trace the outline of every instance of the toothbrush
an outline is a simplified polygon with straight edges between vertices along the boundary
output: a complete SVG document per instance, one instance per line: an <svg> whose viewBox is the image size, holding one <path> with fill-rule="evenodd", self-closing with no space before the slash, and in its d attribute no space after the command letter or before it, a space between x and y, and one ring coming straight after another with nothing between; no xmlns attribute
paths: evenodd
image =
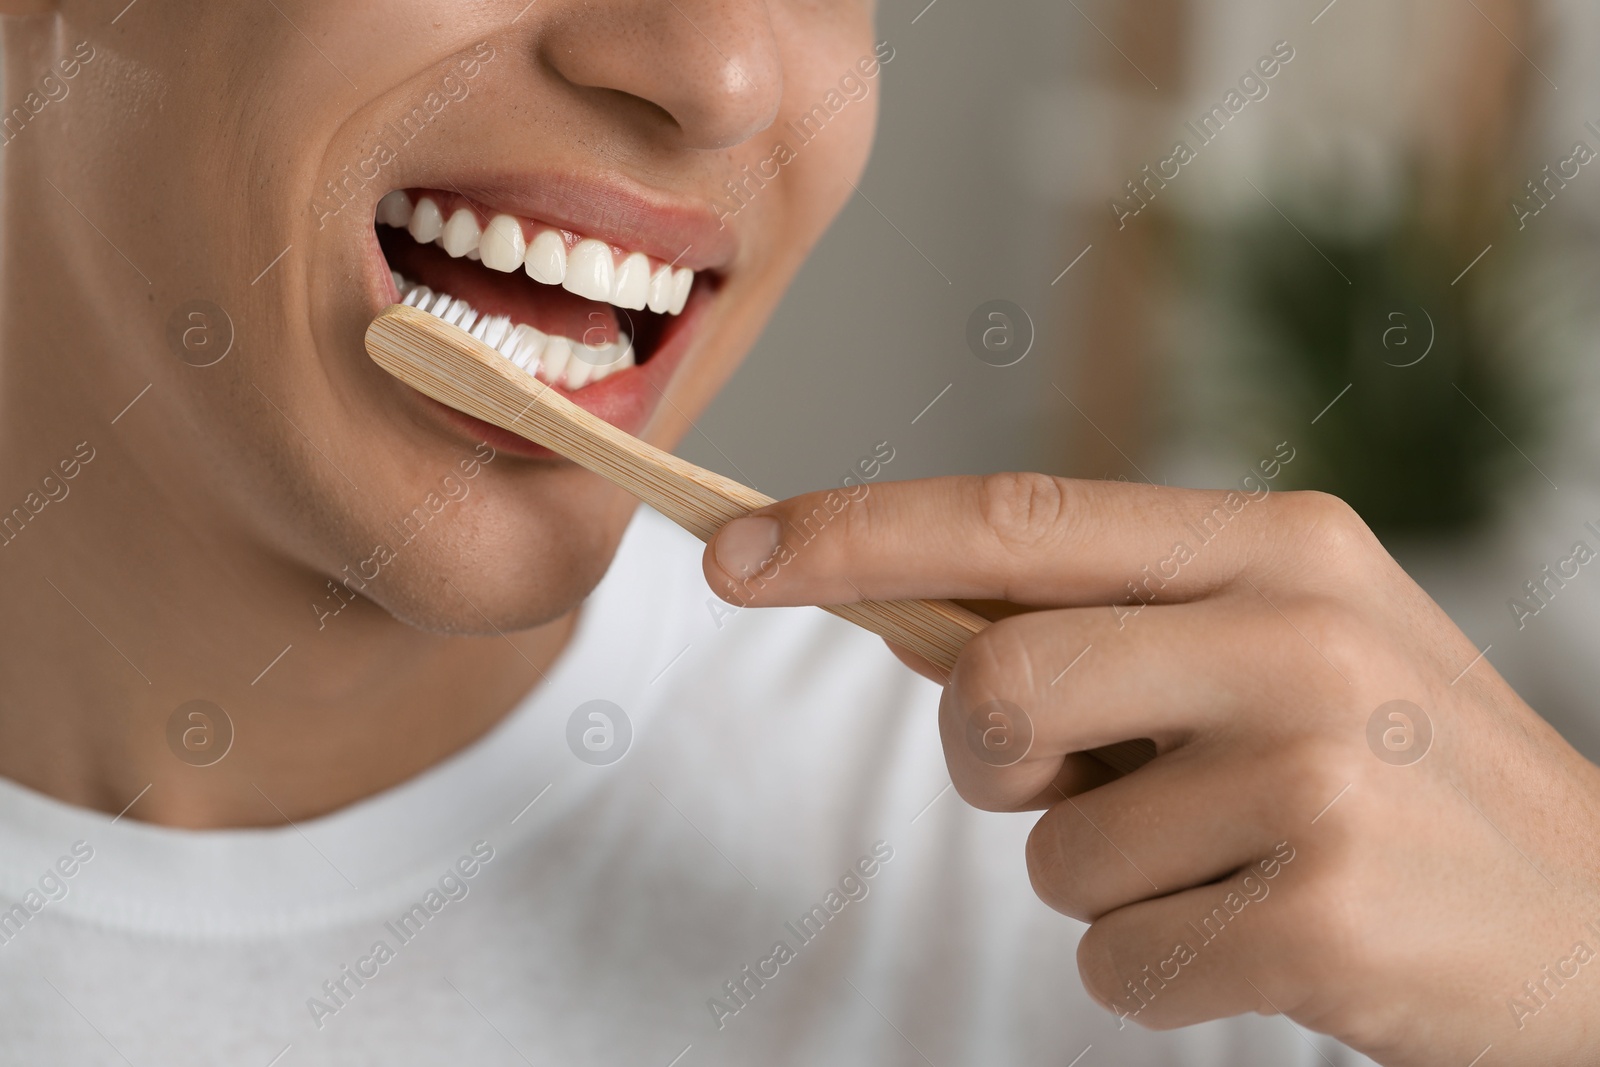
<svg viewBox="0 0 1600 1067"><path fill-rule="evenodd" d="M704 469L647 444L586 411L469 334L422 310L393 304L369 325L365 341L369 356L386 371L434 400L536 442L614 483L705 542L725 523L775 501L736 481ZM868 601L822 606L827 611L906 648L948 672L966 641L990 621L951 600ZM1114 769L1127 773L1155 756L1154 742L1141 738L1097 749L1089 753Z"/></svg>

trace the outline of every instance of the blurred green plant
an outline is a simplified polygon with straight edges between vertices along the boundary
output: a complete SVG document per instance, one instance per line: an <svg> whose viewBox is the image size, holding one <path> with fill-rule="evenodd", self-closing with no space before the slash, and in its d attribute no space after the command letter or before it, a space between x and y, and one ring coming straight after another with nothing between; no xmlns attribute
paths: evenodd
<svg viewBox="0 0 1600 1067"><path fill-rule="evenodd" d="M1507 476L1539 477L1518 449L1531 449L1536 428L1526 382L1518 377L1472 282L1492 276L1483 263L1452 285L1486 240L1469 249L1458 237L1424 221L1416 201L1386 224L1298 234L1269 204L1230 227L1178 225L1182 269L1210 300L1222 300L1247 339L1231 352L1252 402L1228 427L1249 433L1251 447L1267 437L1295 442L1299 456L1288 474L1296 487L1332 492L1349 502L1380 536L1437 535L1462 531L1486 519Z"/></svg>

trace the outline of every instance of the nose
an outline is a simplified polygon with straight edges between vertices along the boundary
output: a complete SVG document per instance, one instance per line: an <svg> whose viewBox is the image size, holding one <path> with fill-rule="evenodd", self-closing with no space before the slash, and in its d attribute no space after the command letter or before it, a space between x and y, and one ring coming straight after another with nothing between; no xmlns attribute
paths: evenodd
<svg viewBox="0 0 1600 1067"><path fill-rule="evenodd" d="M539 46L543 59L571 85L590 91L608 90L647 102L670 118L682 147L721 149L741 143L771 125L777 114L783 90L779 52L765 0L620 0L606 4L586 3L554 24Z"/></svg>

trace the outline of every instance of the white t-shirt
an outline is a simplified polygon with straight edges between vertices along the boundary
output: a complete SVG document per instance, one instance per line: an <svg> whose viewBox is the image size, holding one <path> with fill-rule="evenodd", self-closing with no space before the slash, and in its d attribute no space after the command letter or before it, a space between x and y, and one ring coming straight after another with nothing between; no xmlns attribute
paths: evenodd
<svg viewBox="0 0 1600 1067"><path fill-rule="evenodd" d="M573 642L535 692L487 736L418 777L328 816L284 828L198 832L168 829L71 807L0 779L0 901L21 904L0 914L0 1063L95 1065L615 1064L620 1065L1125 1065L1346 1065L1369 1062L1280 1018L1247 1017L1165 1034L1124 1027L1083 993L1074 962L1081 925L1046 909L1030 892L1022 847L1033 816L977 813L950 790L936 730L936 688L902 668L875 638L815 609L731 610L712 598L700 575L698 543L649 511L637 516L607 577L582 610Z"/></svg>

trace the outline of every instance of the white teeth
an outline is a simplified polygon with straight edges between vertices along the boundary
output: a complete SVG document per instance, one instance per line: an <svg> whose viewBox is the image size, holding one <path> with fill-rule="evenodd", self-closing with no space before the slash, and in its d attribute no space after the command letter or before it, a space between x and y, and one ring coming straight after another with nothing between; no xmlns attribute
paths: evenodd
<svg viewBox="0 0 1600 1067"><path fill-rule="evenodd" d="M376 216L378 222L392 227L403 228L407 226L412 216L411 202L403 190L394 190L384 196L377 205Z"/></svg>
<svg viewBox="0 0 1600 1067"><path fill-rule="evenodd" d="M574 356L590 365L589 382L596 381L625 366L633 365L631 342L626 336L621 336L618 341L599 345L585 345L574 348Z"/></svg>
<svg viewBox="0 0 1600 1067"><path fill-rule="evenodd" d="M613 343L598 344L581 342L574 345L573 351L574 359L588 364L592 372L609 366L618 357L619 351Z"/></svg>
<svg viewBox="0 0 1600 1067"><path fill-rule="evenodd" d="M468 208L458 208L445 225L440 239L445 251L453 257L459 258L478 248L482 234L474 213Z"/></svg>
<svg viewBox="0 0 1600 1067"><path fill-rule="evenodd" d="M642 311L646 306L650 277L649 259L640 253L633 253L628 255L617 269L614 281L614 292L609 301L619 307Z"/></svg>
<svg viewBox="0 0 1600 1067"><path fill-rule="evenodd" d="M591 300L609 302L613 296L614 282L614 267L611 251L604 243L593 239L585 239L578 242L572 251L568 260L566 277L561 284L569 291Z"/></svg>
<svg viewBox="0 0 1600 1067"><path fill-rule="evenodd" d="M551 285L561 285L566 277L568 262L564 240L556 230L545 229L538 234L527 249L524 266L527 274L536 281Z"/></svg>
<svg viewBox="0 0 1600 1067"><path fill-rule="evenodd" d="M540 358L540 364L546 378L552 382L562 382L572 356L572 341L560 335L549 335Z"/></svg>
<svg viewBox="0 0 1600 1067"><path fill-rule="evenodd" d="M573 356L568 363L564 377L559 381L567 390L576 390L587 384L593 375L595 368L585 357L587 354L574 347Z"/></svg>
<svg viewBox="0 0 1600 1067"><path fill-rule="evenodd" d="M523 266L526 246L520 221L511 216L500 213L492 219L482 235L479 246L483 264L492 269L504 272L514 271Z"/></svg>
<svg viewBox="0 0 1600 1067"><path fill-rule="evenodd" d="M646 304L650 312L663 313L667 311L671 304L674 291L673 272L671 267L663 265L652 276L648 288Z"/></svg>
<svg viewBox="0 0 1600 1067"><path fill-rule="evenodd" d="M564 232L548 227L539 230L531 242L526 239L521 219L504 213L493 216L486 227L480 225L475 210L465 206L456 208L447 220L431 196L418 197L414 205L405 191L393 190L379 201L376 211L378 223L407 230L420 244L437 244L451 256L478 261L497 272L514 272L520 264L531 279L547 285L560 285L579 296L630 310L648 310L658 314L680 315L692 291L695 274L690 268L654 267L644 252L625 253L619 263L610 245L593 238L583 238L569 251Z"/></svg>
<svg viewBox="0 0 1600 1067"><path fill-rule="evenodd" d="M413 239L422 244L431 243L440 236L444 223L442 214L436 203L430 197L421 197L416 205L407 228Z"/></svg>
<svg viewBox="0 0 1600 1067"><path fill-rule="evenodd" d="M672 300L668 308L668 313L676 315L682 312L691 290L694 279L694 272L688 268L681 268L674 272L673 279L674 288Z"/></svg>
<svg viewBox="0 0 1600 1067"><path fill-rule="evenodd" d="M587 384L592 384L620 370L634 365L634 360L631 340L624 335L615 342L595 348L591 348L588 359L591 364Z"/></svg>
<svg viewBox="0 0 1600 1067"><path fill-rule="evenodd" d="M582 238L569 250L570 234L550 227L539 229L530 242L526 237L523 220L508 214L495 214L484 227L472 206L457 206L447 220L433 196L419 196L414 203L408 193L394 189L375 205L376 224L405 230L420 244L438 244L451 258L469 258L496 272L512 273L520 266L534 282L560 286L581 297L627 310L676 315L684 310L696 282L693 269L653 264L645 253L618 253L600 239ZM530 374L574 392L639 362L630 337L621 333L613 343L591 344L558 335L550 335L502 315L483 315L465 301L412 282L391 269L391 278L402 303L425 311L469 333Z"/></svg>

